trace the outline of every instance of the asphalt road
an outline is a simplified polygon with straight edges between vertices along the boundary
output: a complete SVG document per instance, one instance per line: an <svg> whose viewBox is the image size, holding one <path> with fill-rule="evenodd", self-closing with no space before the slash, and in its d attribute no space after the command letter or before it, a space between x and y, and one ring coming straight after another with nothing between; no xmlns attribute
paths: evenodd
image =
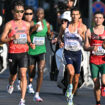
<svg viewBox="0 0 105 105"><path fill-rule="evenodd" d="M49 81L51 80L47 78L44 78L43 84L41 89L40 96L45 100L42 102L33 102L33 96L35 95L31 94L28 94L27 92L26 97L26 105L36 105L34 104L41 105L67 105L65 97L62 93L62 90L60 89L56 86L56 82L54 81ZM9 95L6 90L8 83L8 78L9 74L8 71L6 71L2 74L0 74L0 105L18 105L18 104L20 100L20 93L17 89L15 85L15 88L13 94ZM74 105L96 105L95 102L93 93L93 89L86 87L83 88L79 90L78 91L78 95L74 97ZM102 104L100 105L105 105L105 98L102 97ZM36 81L35 79L33 85L35 88ZM16 86L16 83L15 84Z"/></svg>

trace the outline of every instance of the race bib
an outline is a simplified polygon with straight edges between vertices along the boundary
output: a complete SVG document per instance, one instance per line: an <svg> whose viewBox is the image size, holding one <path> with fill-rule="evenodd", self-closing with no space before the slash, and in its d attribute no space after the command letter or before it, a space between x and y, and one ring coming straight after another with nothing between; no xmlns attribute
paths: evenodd
<svg viewBox="0 0 105 105"><path fill-rule="evenodd" d="M45 37L34 37L33 39L33 43L36 45L44 45L45 43Z"/></svg>
<svg viewBox="0 0 105 105"><path fill-rule="evenodd" d="M80 50L80 48L78 44L79 43L73 42L67 42L65 45L65 49L72 51L76 51Z"/></svg>
<svg viewBox="0 0 105 105"><path fill-rule="evenodd" d="M19 38L13 41L15 44L26 44L27 42L27 35L25 34L20 34Z"/></svg>
<svg viewBox="0 0 105 105"><path fill-rule="evenodd" d="M92 54L95 55L104 55L105 54L105 50L101 47L103 46L99 46L96 52L94 51L92 51Z"/></svg>

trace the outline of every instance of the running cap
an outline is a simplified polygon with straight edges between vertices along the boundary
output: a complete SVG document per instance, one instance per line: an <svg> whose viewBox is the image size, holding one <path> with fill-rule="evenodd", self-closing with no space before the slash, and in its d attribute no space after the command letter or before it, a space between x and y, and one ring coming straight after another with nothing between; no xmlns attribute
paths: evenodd
<svg viewBox="0 0 105 105"><path fill-rule="evenodd" d="M66 11L61 15L61 19L65 19L69 21L70 23L71 19L71 15L70 17L71 13L70 11Z"/></svg>

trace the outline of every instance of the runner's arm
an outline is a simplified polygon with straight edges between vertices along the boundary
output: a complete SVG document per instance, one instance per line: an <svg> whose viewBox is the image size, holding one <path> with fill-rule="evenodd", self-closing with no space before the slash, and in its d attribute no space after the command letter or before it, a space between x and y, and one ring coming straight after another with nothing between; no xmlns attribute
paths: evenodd
<svg viewBox="0 0 105 105"><path fill-rule="evenodd" d="M84 42L85 40L85 36L87 29L86 25L83 25L83 31L82 36Z"/></svg>
<svg viewBox="0 0 105 105"><path fill-rule="evenodd" d="M102 44L102 46L105 50L105 39Z"/></svg>
<svg viewBox="0 0 105 105"><path fill-rule="evenodd" d="M48 32L47 36L48 35L50 39L52 39L54 34L51 30L51 27L49 23L47 21L47 27L48 29L47 34Z"/></svg>
<svg viewBox="0 0 105 105"><path fill-rule="evenodd" d="M27 42L30 43L31 43L30 34L29 36L30 26L31 26L28 22L27 25Z"/></svg>
<svg viewBox="0 0 105 105"><path fill-rule="evenodd" d="M30 26L32 25L28 24L27 25L27 41L29 46L33 49L35 49L35 44L32 43L30 37L29 33L30 29Z"/></svg>
<svg viewBox="0 0 105 105"><path fill-rule="evenodd" d="M8 37L8 33L9 33L11 29L11 25L8 21L8 24L7 22L4 28L3 32L1 36L1 41L5 43L9 43L7 42L14 40L14 37Z"/></svg>
<svg viewBox="0 0 105 105"><path fill-rule="evenodd" d="M88 29L85 35L85 39L84 48L86 51L93 51L95 48L95 46L90 46L90 41L89 41L91 37L91 34L90 29Z"/></svg>

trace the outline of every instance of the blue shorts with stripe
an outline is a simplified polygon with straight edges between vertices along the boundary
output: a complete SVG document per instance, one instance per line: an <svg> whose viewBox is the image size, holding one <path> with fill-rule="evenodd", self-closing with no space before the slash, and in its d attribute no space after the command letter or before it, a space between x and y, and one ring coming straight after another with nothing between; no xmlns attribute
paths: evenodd
<svg viewBox="0 0 105 105"><path fill-rule="evenodd" d="M79 74L80 72L81 64L81 60L82 54L81 50L77 51L74 51L64 50L64 55L66 62L66 64L72 64L75 70L75 74Z"/></svg>

